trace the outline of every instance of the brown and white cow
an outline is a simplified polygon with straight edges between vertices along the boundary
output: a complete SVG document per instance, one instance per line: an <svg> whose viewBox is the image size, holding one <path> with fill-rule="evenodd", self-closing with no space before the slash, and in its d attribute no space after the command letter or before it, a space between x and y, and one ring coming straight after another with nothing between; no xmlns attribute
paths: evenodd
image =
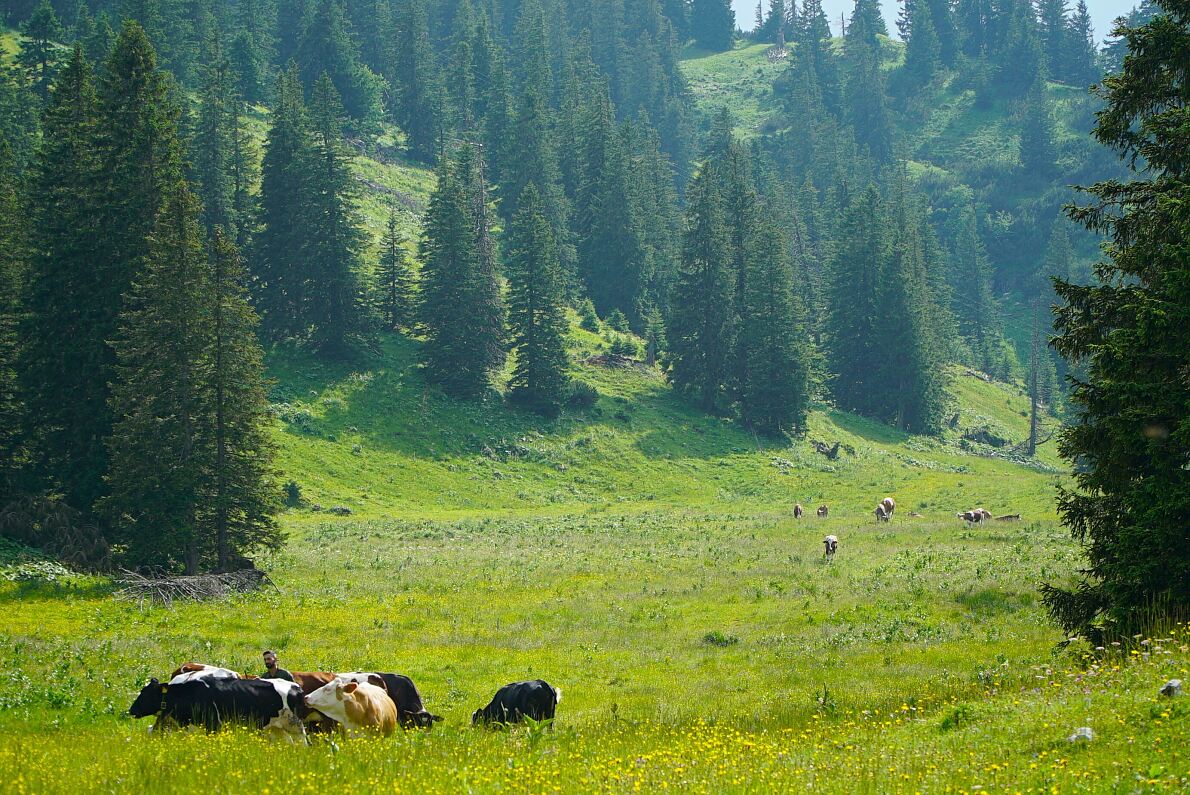
<svg viewBox="0 0 1190 795"><path fill-rule="evenodd" d="M796 503L794 509L794 513L795 519L799 519L803 517L805 511L803 507L800 503Z"/></svg>
<svg viewBox="0 0 1190 795"><path fill-rule="evenodd" d="M991 513L982 508L977 508L956 514L957 517L963 520L968 524L981 524L988 519L993 518Z"/></svg>
<svg viewBox="0 0 1190 795"><path fill-rule="evenodd" d="M895 510L896 505L895 500L891 497L885 497L880 503L883 507L887 517L891 518Z"/></svg>
<svg viewBox="0 0 1190 795"><path fill-rule="evenodd" d="M386 736L391 734L397 727L397 711L394 703L384 689L368 683L348 682L337 678L305 697L307 706L338 722L350 736L368 732L378 732Z"/></svg>

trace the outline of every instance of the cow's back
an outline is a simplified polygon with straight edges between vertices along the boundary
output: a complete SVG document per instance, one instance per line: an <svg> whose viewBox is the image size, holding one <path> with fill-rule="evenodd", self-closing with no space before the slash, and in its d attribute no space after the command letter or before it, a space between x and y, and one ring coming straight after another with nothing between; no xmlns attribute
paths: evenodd
<svg viewBox="0 0 1190 795"><path fill-rule="evenodd" d="M380 732L386 736L391 734L397 727L397 707L384 689L368 684L356 684L355 689L344 702L348 724L352 728L357 728Z"/></svg>

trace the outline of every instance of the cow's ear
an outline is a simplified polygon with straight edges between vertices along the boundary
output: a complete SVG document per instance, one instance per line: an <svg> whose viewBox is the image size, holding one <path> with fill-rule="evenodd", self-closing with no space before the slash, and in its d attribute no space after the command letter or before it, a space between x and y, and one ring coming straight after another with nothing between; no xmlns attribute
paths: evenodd
<svg viewBox="0 0 1190 795"><path fill-rule="evenodd" d="M151 686L155 686L161 683L159 681L156 677L152 677L149 682L150 687Z"/></svg>
<svg viewBox="0 0 1190 795"><path fill-rule="evenodd" d="M349 694L354 692L357 688L357 683L353 681L349 683L343 688L343 692Z"/></svg>

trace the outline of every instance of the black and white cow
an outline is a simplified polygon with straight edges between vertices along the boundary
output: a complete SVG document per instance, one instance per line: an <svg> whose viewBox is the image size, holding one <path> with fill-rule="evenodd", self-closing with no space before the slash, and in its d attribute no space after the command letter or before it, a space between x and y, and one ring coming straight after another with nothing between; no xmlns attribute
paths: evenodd
<svg viewBox="0 0 1190 795"><path fill-rule="evenodd" d="M303 695L299 686L286 680L270 679L247 680L208 677L174 684L162 684L154 677L140 692L127 712L134 718L159 716L155 727L202 725L209 731L216 731L229 721L267 730L271 736L284 736L292 742L306 742L303 724L298 716L303 707Z"/></svg>
<svg viewBox="0 0 1190 795"><path fill-rule="evenodd" d="M526 716L536 721L551 720L555 717L555 710L562 697L561 689L553 687L542 679L511 683L500 688L487 706L474 712L472 718L473 725L520 723Z"/></svg>
<svg viewBox="0 0 1190 795"><path fill-rule="evenodd" d="M824 539L824 558L828 563L832 561L838 547L838 540L836 536L832 535L827 535Z"/></svg>

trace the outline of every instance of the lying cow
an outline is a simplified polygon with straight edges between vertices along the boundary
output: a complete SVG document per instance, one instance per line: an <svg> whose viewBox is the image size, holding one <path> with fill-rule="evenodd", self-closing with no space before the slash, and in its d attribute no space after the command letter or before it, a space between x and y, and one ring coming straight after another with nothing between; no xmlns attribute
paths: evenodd
<svg viewBox="0 0 1190 795"><path fill-rule="evenodd" d="M142 690L127 712L134 718L158 716L154 729L175 725L183 728L192 725L202 725L209 731L217 731L227 722L239 723L266 730L273 736L283 735L292 742L306 742L304 727L298 714L303 704L301 690L296 684L283 680L261 679L246 680L214 677L207 677L174 684L162 684L154 677Z"/></svg>
<svg viewBox="0 0 1190 795"><path fill-rule="evenodd" d="M884 504L878 504L875 509L875 518L877 523L884 522L888 522L890 518L890 514L886 510Z"/></svg>
<svg viewBox="0 0 1190 795"><path fill-rule="evenodd" d="M824 539L824 546L825 550L824 554L824 558L827 563L832 561L838 547L838 540L836 536L832 535L827 535Z"/></svg>
<svg viewBox="0 0 1190 795"><path fill-rule="evenodd" d="M1004 515L996 517L996 521L1021 521L1021 514L1011 514L1009 515Z"/></svg>
<svg viewBox="0 0 1190 795"><path fill-rule="evenodd" d="M349 736L368 732L378 732L386 736L392 734L397 725L397 710L393 701L382 687L367 683L349 682L337 678L305 697L306 705L341 724Z"/></svg>
<svg viewBox="0 0 1190 795"><path fill-rule="evenodd" d="M238 679L248 678L238 672L228 669L200 663L189 662L184 664L170 674L169 684L180 684L184 682L207 678Z"/></svg>
<svg viewBox="0 0 1190 795"><path fill-rule="evenodd" d="M804 508L800 503L796 503L794 509L794 513L795 519L801 519L804 514Z"/></svg>
<svg viewBox="0 0 1190 795"><path fill-rule="evenodd" d="M556 708L562 697L561 690L553 687L543 680L536 680L511 683L500 688L487 706L474 712L472 718L473 725L479 725L519 723L526 717L536 721L554 720Z"/></svg>
<svg viewBox="0 0 1190 795"><path fill-rule="evenodd" d="M829 509L827 505L822 505L817 508L816 513L819 518L824 518L828 517Z"/></svg>
<svg viewBox="0 0 1190 795"><path fill-rule="evenodd" d="M976 508L965 512L957 513L956 516L961 519L969 525L976 524L981 524L986 520L992 518L991 513L982 508Z"/></svg>

